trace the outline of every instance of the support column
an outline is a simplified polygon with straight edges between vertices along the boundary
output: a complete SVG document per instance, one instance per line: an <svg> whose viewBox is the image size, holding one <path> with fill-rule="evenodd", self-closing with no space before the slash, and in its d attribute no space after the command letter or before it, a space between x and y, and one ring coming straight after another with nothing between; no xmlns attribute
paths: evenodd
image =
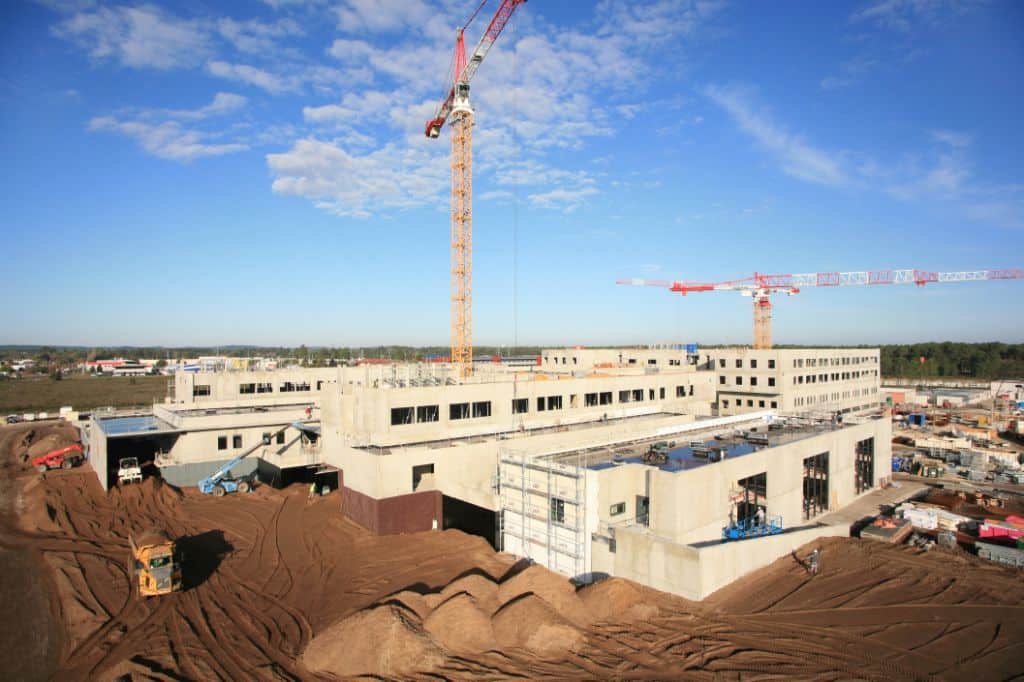
<svg viewBox="0 0 1024 682"><path fill-rule="evenodd" d="M451 221L451 360L459 377L466 377L472 374L473 349L472 338L472 133L473 119L471 109L453 111L451 122L452 134L451 167L452 176Z"/></svg>

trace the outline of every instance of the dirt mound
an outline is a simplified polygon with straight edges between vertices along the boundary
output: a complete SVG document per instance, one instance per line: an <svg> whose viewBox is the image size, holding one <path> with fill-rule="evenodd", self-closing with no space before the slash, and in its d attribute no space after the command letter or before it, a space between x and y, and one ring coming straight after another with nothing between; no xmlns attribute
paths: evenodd
<svg viewBox="0 0 1024 682"><path fill-rule="evenodd" d="M331 626L311 640L300 658L310 671L328 673L346 677L362 675L399 676L432 670L443 663L444 657L440 654L436 643L425 633L417 615L397 605L389 604L359 612Z"/></svg>
<svg viewBox="0 0 1024 682"><path fill-rule="evenodd" d="M451 582L440 591L442 598L439 604L443 604L448 598L463 592L471 595L475 602L477 607L490 616L503 604L499 598L499 586L495 581L484 575L474 573L460 578Z"/></svg>
<svg viewBox="0 0 1024 682"><path fill-rule="evenodd" d="M394 603L411 611L416 614L419 618L423 619L427 617L431 611L432 607L428 605L423 594L409 590L404 590L382 600L381 604L385 604Z"/></svg>
<svg viewBox="0 0 1024 682"><path fill-rule="evenodd" d="M55 450L62 448L77 442L77 439L71 438L66 434L60 433L52 433L40 438L33 439L27 450L27 455L29 459L43 455Z"/></svg>
<svg viewBox="0 0 1024 682"><path fill-rule="evenodd" d="M496 648L495 639L489 615L477 605L476 598L464 592L450 598L430 614L424 622L425 629L434 639L453 652L467 654L479 653Z"/></svg>
<svg viewBox="0 0 1024 682"><path fill-rule="evenodd" d="M616 578L609 578L584 588L577 594L592 617L599 621L619 620L628 621L645 620L657 614L659 609L639 586L627 580Z"/></svg>
<svg viewBox="0 0 1024 682"><path fill-rule="evenodd" d="M118 485L111 488L109 493L112 502L128 504L143 504L149 506L177 506L184 497L183 491L156 477L145 478L141 483Z"/></svg>
<svg viewBox="0 0 1024 682"><path fill-rule="evenodd" d="M534 594L526 594L515 599L501 608L492 619L492 626L496 640L502 647L515 648L525 648L539 655L549 657L559 655L578 648L583 642L584 636L582 632L557 613L548 602Z"/></svg>
<svg viewBox="0 0 1024 682"><path fill-rule="evenodd" d="M498 598L503 605L507 605L518 597L528 594L534 594L546 602L569 621L577 625L585 625L593 619L578 596L572 583L566 578L535 564L529 567L502 583L498 591Z"/></svg>

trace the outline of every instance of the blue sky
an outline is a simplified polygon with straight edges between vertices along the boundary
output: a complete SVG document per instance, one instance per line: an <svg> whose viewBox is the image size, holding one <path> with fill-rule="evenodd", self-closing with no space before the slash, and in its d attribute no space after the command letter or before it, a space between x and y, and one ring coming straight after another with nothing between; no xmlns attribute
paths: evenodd
<svg viewBox="0 0 1024 682"><path fill-rule="evenodd" d="M716 281L766 273L915 268L944 271L1024 266L1024 144L1019 127L1024 104L1024 5L1011 1L896 0L760 3L677 0L529 1L519 9L474 79L475 131L475 340L481 344L588 344L684 341L750 343L750 300L725 291L679 297L660 289L616 286L619 277ZM473 12L475 0L271 0L230 3L192 0L173 4L50 0L4 3L0 13L0 124L5 308L0 343L366 345L380 343L447 344L449 324L448 135L428 141L422 128L440 101L456 28ZM927 340L1024 340L1024 281L813 290L775 300L775 340L780 343L876 343ZM473 46L499 1L491 0L466 35Z"/></svg>

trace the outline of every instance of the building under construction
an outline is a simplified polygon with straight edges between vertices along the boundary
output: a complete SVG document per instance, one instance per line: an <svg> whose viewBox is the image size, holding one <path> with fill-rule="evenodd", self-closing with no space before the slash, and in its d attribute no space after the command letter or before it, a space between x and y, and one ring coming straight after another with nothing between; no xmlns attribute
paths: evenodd
<svg viewBox="0 0 1024 682"><path fill-rule="evenodd" d="M108 418L94 414L89 432L92 463L105 487L113 484L119 456L139 456L171 483L189 487L247 449L256 448L234 474L254 473L271 485L314 480L342 490L341 512L376 533L390 533L455 528L479 535L498 547L579 579L612 573L695 599L817 536L847 533L846 527L820 525L816 520L876 487L889 470L890 423L866 416L877 407L878 351L832 349L759 351L672 346L627 349L549 349L529 368L491 364L466 378L456 366L431 363L262 371L181 373L175 378L174 395L148 415ZM737 542L723 540L722 529L774 520L788 532ZM802 402L810 374L817 400Z"/></svg>

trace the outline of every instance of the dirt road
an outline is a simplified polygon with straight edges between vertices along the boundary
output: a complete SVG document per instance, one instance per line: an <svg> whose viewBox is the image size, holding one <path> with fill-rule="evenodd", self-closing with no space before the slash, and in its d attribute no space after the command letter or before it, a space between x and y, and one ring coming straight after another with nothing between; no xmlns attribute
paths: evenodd
<svg viewBox="0 0 1024 682"><path fill-rule="evenodd" d="M11 675L22 650L5 643L0 669L5 679L111 679L127 674L138 679L334 679L363 674L406 679L526 678L533 679L714 679L716 675L797 679L1003 679L1024 673L1024 584L1020 573L937 548L928 554L849 538L820 542L822 573L811 578L796 557L787 557L697 605L614 578L576 592L564 578L492 551L483 540L455 531L376 537L340 515L336 494L309 504L302 489L279 491L262 486L255 493L215 499L153 481L104 494L87 468L38 475L17 462L4 470L7 504L0 519L0 556L44 557L41 586L53 607L23 608L41 596L9 594L32 627L52 632L32 674ZM152 526L182 539L187 557L184 592L147 600L129 594L127 535ZM12 462L12 442L0 428L3 461ZM14 575L32 570L13 563Z"/></svg>

